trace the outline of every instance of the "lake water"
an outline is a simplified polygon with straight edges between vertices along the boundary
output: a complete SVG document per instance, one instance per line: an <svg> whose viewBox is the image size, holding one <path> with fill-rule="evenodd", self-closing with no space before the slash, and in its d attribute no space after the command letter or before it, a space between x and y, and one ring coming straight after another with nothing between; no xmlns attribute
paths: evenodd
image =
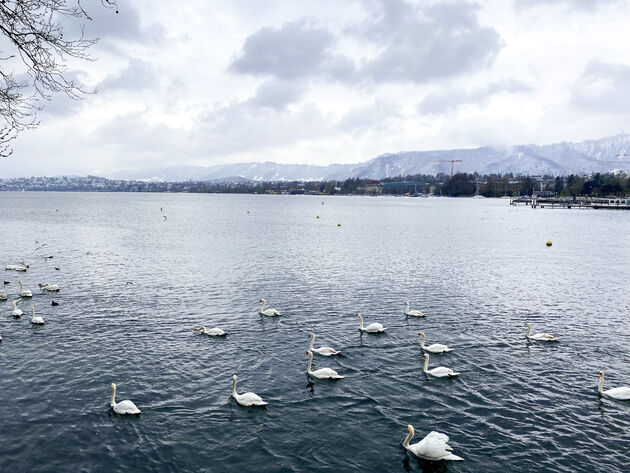
<svg viewBox="0 0 630 473"><path fill-rule="evenodd" d="M449 471L454 472L613 472L630 471L630 403L598 398L598 371L605 370L607 387L630 385L630 267L630 212L513 208L505 200L166 194L4 193L0 193L0 264L24 260L31 265L27 273L3 272L9 301L0 304L0 472L118 471L351 472ZM455 453L466 461L434 463L416 460L402 448L407 423L416 427L416 442L433 429L448 434ZM334 382L306 378L308 332L317 333L317 345L329 345L342 351L342 357L315 357L314 369L329 366L347 378ZM452 353L431 356L431 366L444 365L462 373L457 379L427 378L421 367L420 329L427 333L427 343L443 343L456 348ZM143 412L138 418L113 415L108 406L111 382L118 384L118 400L132 399ZM270 404L265 408L243 408L230 398L232 374L239 375L238 391L254 391ZM20 303L25 315L17 321L9 315L20 277L35 296ZM383 336L360 334L355 311L388 327ZM526 322L537 331L554 332L560 343L526 342ZM200 325L219 326L230 333L225 340L198 336L191 331ZM286 314L278 318L259 317L259 298ZM405 299L428 316L424 319L405 318L402 311ZM59 294L39 294L37 283L59 283ZM29 324L31 303L47 323L39 327Z"/></svg>

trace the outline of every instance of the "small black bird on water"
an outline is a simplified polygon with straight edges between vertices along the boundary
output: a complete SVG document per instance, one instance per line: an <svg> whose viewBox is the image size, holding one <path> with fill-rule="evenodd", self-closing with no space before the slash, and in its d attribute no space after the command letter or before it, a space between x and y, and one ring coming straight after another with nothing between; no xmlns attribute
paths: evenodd
<svg viewBox="0 0 630 473"><path fill-rule="evenodd" d="M8 281L4 280L4 285L6 285L10 284L10 281Z"/></svg>
<svg viewBox="0 0 630 473"><path fill-rule="evenodd" d="M127 281L125 284L125 286L132 284L133 284L133 282Z"/></svg>
<svg viewBox="0 0 630 473"><path fill-rule="evenodd" d="M61 269L58 267L53 268L58 271Z"/></svg>
<svg viewBox="0 0 630 473"><path fill-rule="evenodd" d="M59 303L53 300L51 303L52 306L58 306L59 304Z"/></svg>

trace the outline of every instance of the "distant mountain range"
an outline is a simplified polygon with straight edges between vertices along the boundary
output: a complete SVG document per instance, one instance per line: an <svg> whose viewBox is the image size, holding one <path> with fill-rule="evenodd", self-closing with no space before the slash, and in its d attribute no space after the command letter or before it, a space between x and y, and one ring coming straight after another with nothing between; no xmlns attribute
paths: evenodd
<svg viewBox="0 0 630 473"><path fill-rule="evenodd" d="M381 179L400 175L450 173L452 160L462 160L454 164L455 172L477 172L481 174L504 173L539 175L561 175L611 171L621 169L630 171L630 156L616 156L620 154L630 153L630 133L575 143L567 142L545 145L521 145L509 147L499 147L487 146L478 148L426 151L407 151L380 155L368 161L356 164L333 164L326 166L302 164L281 164L270 162L229 164L204 167L181 167L159 168L137 172L122 172L110 177L165 181L223 181L236 182L240 181L315 180L343 180L349 178Z"/></svg>

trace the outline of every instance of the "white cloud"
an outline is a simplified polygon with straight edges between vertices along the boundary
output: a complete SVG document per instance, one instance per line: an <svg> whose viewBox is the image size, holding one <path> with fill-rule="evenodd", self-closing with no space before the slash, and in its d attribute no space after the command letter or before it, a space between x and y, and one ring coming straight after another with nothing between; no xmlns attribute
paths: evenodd
<svg viewBox="0 0 630 473"><path fill-rule="evenodd" d="M101 8L98 0L85 4L93 18L86 32L103 37L93 52L98 62L72 62L68 69L90 87L98 87L99 94L78 103L56 96L41 115L42 127L19 137L12 158L0 161L0 175L83 173L96 169L115 169L275 160L316 164L364 161L384 152L584 139L620 133L630 116L625 104L630 100L630 31L626 24L626 0L588 2L579 0L481 0L474 2L433 0L356 0L341 3L333 0L304 3L282 0L267 1L263 10L255 0L191 0L174 7L170 3L119 0L120 14Z"/></svg>

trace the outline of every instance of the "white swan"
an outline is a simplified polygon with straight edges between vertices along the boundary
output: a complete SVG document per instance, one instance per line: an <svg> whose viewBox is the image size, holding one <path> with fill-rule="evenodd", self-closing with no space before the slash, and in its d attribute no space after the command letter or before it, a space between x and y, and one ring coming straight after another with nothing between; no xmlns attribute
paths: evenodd
<svg viewBox="0 0 630 473"><path fill-rule="evenodd" d="M5 270L13 270L22 272L26 272L27 268L27 266L19 264L20 265L9 265L5 266Z"/></svg>
<svg viewBox="0 0 630 473"><path fill-rule="evenodd" d="M32 324L43 325L45 323L43 318L39 316L35 316L34 312L34 308L35 307L31 306L32 315L31 322Z"/></svg>
<svg viewBox="0 0 630 473"><path fill-rule="evenodd" d="M418 310L410 310L410 306L409 301L406 301L406 307L404 311L405 316L425 317L425 314Z"/></svg>
<svg viewBox="0 0 630 473"><path fill-rule="evenodd" d="M409 432L403 443L404 448L420 458L434 461L445 460L462 461L462 458L452 453L452 447L448 446L449 437L445 434L433 431L428 434L424 439L417 443L410 445L409 442L414 436L415 432L412 425L407 425L406 430Z"/></svg>
<svg viewBox="0 0 630 473"><path fill-rule="evenodd" d="M417 334L422 337L421 346L422 349L429 352L438 354L452 351L454 350L446 345L440 344L433 344L425 347L425 343L426 337L423 331Z"/></svg>
<svg viewBox="0 0 630 473"><path fill-rule="evenodd" d="M379 323L373 323L369 325L366 327L364 327L364 322L362 317L360 313L356 313L355 316L359 317L360 323L360 330L365 332L372 333L380 333L385 332L386 328L384 327Z"/></svg>
<svg viewBox="0 0 630 473"><path fill-rule="evenodd" d="M29 290L24 290L22 281L19 281L20 289L20 296L23 297L32 297L32 292Z"/></svg>
<svg viewBox="0 0 630 473"><path fill-rule="evenodd" d="M127 415L125 414L131 415L140 414L141 412L133 402L129 400L124 400L116 404L115 398L116 394L116 384L111 382L111 394L110 405L113 409L116 414Z"/></svg>
<svg viewBox="0 0 630 473"><path fill-rule="evenodd" d="M14 300L13 303L13 310L11 315L17 318L22 316L23 314L22 310L18 308L17 307L17 300Z"/></svg>
<svg viewBox="0 0 630 473"><path fill-rule="evenodd" d="M279 311L273 308L265 309L264 308L265 304L265 300L263 299L258 300L261 304L261 310L260 308L259 313L260 315L269 316L278 316L282 315Z"/></svg>
<svg viewBox="0 0 630 473"><path fill-rule="evenodd" d="M314 371L311 370L312 363L313 359L313 353L310 351L304 354L309 356L309 361L307 367L307 371L308 375L312 376L319 379L342 379L345 377L339 375L336 371L330 368L321 368Z"/></svg>
<svg viewBox="0 0 630 473"><path fill-rule="evenodd" d="M264 401L256 394L252 392L248 392L241 394L236 393L236 388L237 376L233 374L233 383L232 396L237 402L239 404L246 407L253 406L266 406L268 403Z"/></svg>
<svg viewBox="0 0 630 473"><path fill-rule="evenodd" d="M441 367L443 366L438 367L428 370L429 356L426 352L422 357L423 360L425 360L423 369L425 373L431 375L435 377L452 377L457 376L461 373L455 372L451 368Z"/></svg>
<svg viewBox="0 0 630 473"><path fill-rule="evenodd" d="M60 291L60 287L56 284L42 283L44 284L39 284L39 288L40 287L42 291L54 292L58 292Z"/></svg>
<svg viewBox="0 0 630 473"><path fill-rule="evenodd" d="M619 400L630 400L630 387L625 386L609 389L605 391L603 390L604 380L604 373L599 371L599 381L598 392L608 397Z"/></svg>
<svg viewBox="0 0 630 473"><path fill-rule="evenodd" d="M531 323L527 323L527 338L531 340L546 341L557 341L557 340L554 336L554 335L547 333L539 333L532 335L530 335L531 329Z"/></svg>
<svg viewBox="0 0 630 473"><path fill-rule="evenodd" d="M0 301L4 301L8 299L8 297L6 293L0 293Z"/></svg>
<svg viewBox="0 0 630 473"><path fill-rule="evenodd" d="M201 326L201 327L196 328L192 331L196 332L198 331L202 334L204 334L210 336L226 336L228 332L226 332L221 329L217 327L212 328L208 330L205 326Z"/></svg>
<svg viewBox="0 0 630 473"><path fill-rule="evenodd" d="M315 335L314 333L310 333L309 336L311 339L309 350L320 355L327 356L338 355L342 353L330 347L325 346L318 348L313 348L314 345Z"/></svg>

